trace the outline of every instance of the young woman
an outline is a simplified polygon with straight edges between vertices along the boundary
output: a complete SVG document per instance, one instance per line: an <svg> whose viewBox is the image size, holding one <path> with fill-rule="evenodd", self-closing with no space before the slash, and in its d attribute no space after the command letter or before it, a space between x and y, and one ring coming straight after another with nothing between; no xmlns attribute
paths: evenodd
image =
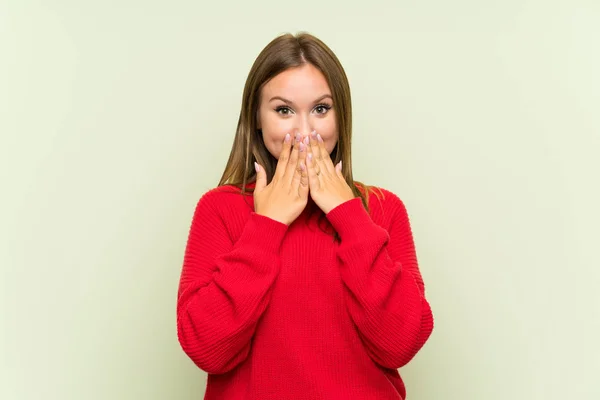
<svg viewBox="0 0 600 400"><path fill-rule="evenodd" d="M425 343L433 330L433 319L418 266L407 210L397 195L385 189L367 186L353 179L351 152L351 99L347 77L335 54L321 41L308 33L278 36L262 50L251 69L244 88L241 111L231 154L218 186L202 195L193 215L182 268L177 305L177 331L181 347L197 366L208 373L205 400L405 399L405 388L397 369L409 362Z"/></svg>

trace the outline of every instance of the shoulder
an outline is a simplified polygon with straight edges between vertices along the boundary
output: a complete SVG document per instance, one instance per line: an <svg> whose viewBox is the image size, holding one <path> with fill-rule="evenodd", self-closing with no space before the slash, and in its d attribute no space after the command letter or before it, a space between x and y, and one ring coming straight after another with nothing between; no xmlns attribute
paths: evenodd
<svg viewBox="0 0 600 400"><path fill-rule="evenodd" d="M392 191L383 187L374 185L365 185L361 183L356 185L358 189L362 194L367 196L369 207L379 208L385 211L389 211L398 208L405 208L404 202L399 195Z"/></svg>
<svg viewBox="0 0 600 400"><path fill-rule="evenodd" d="M223 185L211 188L202 193L196 205L196 212L200 212L200 211L216 213L221 215L224 213L231 212L239 209L249 212L253 210L253 201L252 192L247 192L243 196L241 189L233 185Z"/></svg>
<svg viewBox="0 0 600 400"><path fill-rule="evenodd" d="M360 192L367 197L367 202L369 210L369 213L375 222L379 222L383 225L388 225L392 223L394 219L399 218L403 219L407 218L407 210L405 204L400 195L393 191L376 185L365 185L361 183L356 185Z"/></svg>

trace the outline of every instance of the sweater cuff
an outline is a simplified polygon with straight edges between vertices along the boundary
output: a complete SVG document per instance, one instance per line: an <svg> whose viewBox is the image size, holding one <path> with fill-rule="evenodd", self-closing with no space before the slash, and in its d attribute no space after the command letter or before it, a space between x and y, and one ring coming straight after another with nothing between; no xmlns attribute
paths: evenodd
<svg viewBox="0 0 600 400"><path fill-rule="evenodd" d="M339 205L326 214L326 216L334 228L342 238L350 236L360 235L366 228L374 223L363 205L360 197L356 197Z"/></svg>
<svg viewBox="0 0 600 400"><path fill-rule="evenodd" d="M238 241L238 243L247 243L253 246L258 250L262 250L273 253L278 253L284 237L288 229L288 225L262 215L255 212L251 212L246 224Z"/></svg>

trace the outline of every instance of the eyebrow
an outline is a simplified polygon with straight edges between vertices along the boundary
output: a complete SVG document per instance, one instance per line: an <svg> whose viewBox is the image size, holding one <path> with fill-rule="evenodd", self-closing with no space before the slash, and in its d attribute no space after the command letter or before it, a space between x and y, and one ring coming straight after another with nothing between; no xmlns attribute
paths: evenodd
<svg viewBox="0 0 600 400"><path fill-rule="evenodd" d="M268 101L270 102L274 100L280 100L288 104L293 105L295 104L292 101L279 96L274 96ZM317 103L328 97L333 100L331 95L329 94L325 94L314 101L314 103Z"/></svg>

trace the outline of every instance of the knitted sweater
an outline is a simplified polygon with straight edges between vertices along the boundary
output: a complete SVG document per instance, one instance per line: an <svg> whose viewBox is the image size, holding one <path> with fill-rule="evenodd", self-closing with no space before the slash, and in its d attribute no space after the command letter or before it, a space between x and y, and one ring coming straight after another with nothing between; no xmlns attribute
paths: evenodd
<svg viewBox="0 0 600 400"><path fill-rule="evenodd" d="M433 318L418 265L409 219L403 202L392 192L379 188L384 197L370 194L368 213L358 197L344 202L324 216L311 199L302 214L289 226L254 212L252 194L241 195L239 189L226 185L207 191L197 204L190 227L180 280L177 302L177 334L182 349L197 366L208 373L205 400L390 400L404 399L406 395L404 384L397 370L411 360L427 340L433 330ZM319 213L325 223L340 235L340 243L317 226Z"/></svg>

